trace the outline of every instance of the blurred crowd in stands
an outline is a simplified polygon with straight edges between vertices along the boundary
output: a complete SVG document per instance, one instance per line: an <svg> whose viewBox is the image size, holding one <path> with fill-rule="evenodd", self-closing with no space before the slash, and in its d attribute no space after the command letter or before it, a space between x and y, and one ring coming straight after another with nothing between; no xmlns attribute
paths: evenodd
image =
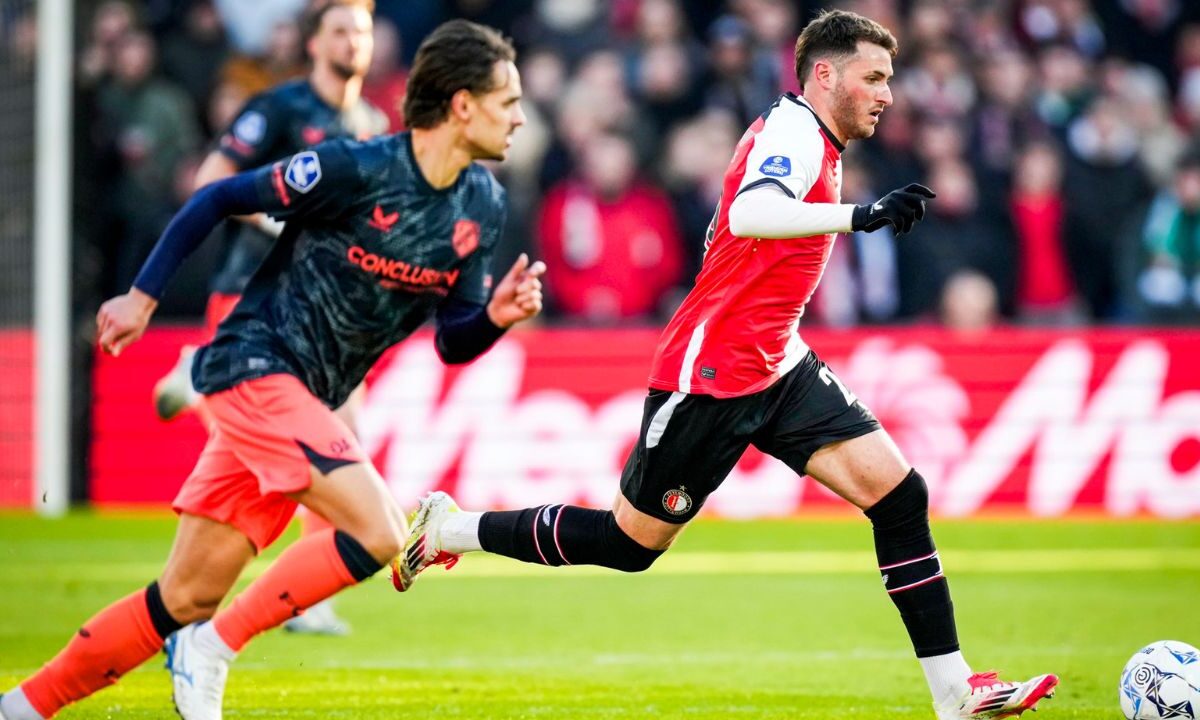
<svg viewBox="0 0 1200 720"><path fill-rule="evenodd" d="M793 44L803 23L823 6L856 10L890 27L900 41L891 106L873 139L853 144L844 157L843 201L864 203L908 182L923 182L939 194L923 224L898 240L887 231L841 236L805 323L828 326L931 322L972 329L1000 322L1058 326L1094 323L1193 323L1200 320L1200 4L1194 0L854 0L836 3L775 0L378 0L374 63L364 95L387 113L399 131L406 70L422 37L445 18L465 17L496 26L515 39L530 122L518 132L509 161L495 169L509 190L510 218L498 265L526 250L547 261L548 322L660 324L692 284L731 151L744 130L782 92L799 92L793 65ZM305 60L296 21L307 0L105 0L80 6L76 138L78 262L97 277L96 297L125 289L169 217L189 195L197 162L249 96L279 81L305 74ZM207 274L223 249L217 241L201 252L169 299L177 315L201 312Z"/></svg>

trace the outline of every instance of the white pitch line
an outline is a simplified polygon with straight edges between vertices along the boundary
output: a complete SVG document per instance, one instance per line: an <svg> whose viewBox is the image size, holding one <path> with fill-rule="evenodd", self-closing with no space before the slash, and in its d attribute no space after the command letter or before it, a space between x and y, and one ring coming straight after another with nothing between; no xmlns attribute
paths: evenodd
<svg viewBox="0 0 1200 720"><path fill-rule="evenodd" d="M640 667L661 668L684 665L729 667L748 663L780 666L814 664L849 661L911 661L911 650L871 648L855 648L846 650L787 650L728 652L711 651L587 653L547 657L543 655L515 655L502 657L457 655L425 658L399 655L385 660L375 657L360 661L345 658L325 659L319 654L307 654L296 667L285 667L279 656L270 653L248 654L239 658L236 667L240 670L293 670L400 671L411 670L434 671L508 670L514 671L590 667ZM1112 650L1104 646L1030 646L1021 648L1027 656L1069 658ZM36 672L38 667L6 668L0 674L20 678ZM139 671L158 673L162 671L161 663L146 663Z"/></svg>
<svg viewBox="0 0 1200 720"><path fill-rule="evenodd" d="M1185 548L1135 549L1079 549L976 550L948 550L941 554L948 575L983 573L998 574L1117 572L1144 572L1178 570L1200 571L1200 549ZM874 553L867 551L680 552L666 554L645 574L650 576L771 575L869 574L878 571ZM156 577L161 570L161 563L119 562L73 562L48 565L15 563L0 563L0 575L11 570L14 577L36 577L42 581L114 581L141 580ZM548 577L566 578L598 576L623 577L619 572L592 566L574 566L567 568L548 568L481 553L469 554L451 573L436 568L426 571L428 575L446 579ZM256 562L243 574L243 578L257 577L266 566L266 562Z"/></svg>
<svg viewBox="0 0 1200 720"><path fill-rule="evenodd" d="M1200 570L1200 551L1191 549L1075 549L1071 550L981 550L946 551L941 555L948 574L988 573L1054 573L1181 570ZM744 553L720 552L683 552L663 555L647 575L779 575L856 574L877 572L877 563L873 552L857 551L780 551ZM447 577L547 577L551 575L612 575L614 571L590 566L575 566L568 568L548 568L480 554L467 556ZM430 574L442 576L434 569Z"/></svg>

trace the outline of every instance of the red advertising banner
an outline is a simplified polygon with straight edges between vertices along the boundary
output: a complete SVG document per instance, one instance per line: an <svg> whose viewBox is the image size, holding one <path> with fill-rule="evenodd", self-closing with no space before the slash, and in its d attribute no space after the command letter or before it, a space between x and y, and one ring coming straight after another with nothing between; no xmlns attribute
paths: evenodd
<svg viewBox="0 0 1200 720"><path fill-rule="evenodd" d="M934 511L948 517L996 509L1052 517L1079 510L1123 516L1142 514L1169 518L1200 517L1200 332L1104 330L1075 333L1011 330L964 336L933 329L909 328L847 332L809 331L804 336L844 382L874 412L930 484ZM512 508L555 501L607 507L616 492L620 471L639 426L647 370L658 332L653 330L534 330L511 333L486 355L465 368L447 368L440 363L428 336L415 338L390 352L373 372L359 426L360 438L398 498L407 503L435 488L449 491L467 508ZM119 359L100 357L97 364L91 494L100 503L168 502L186 475L205 440L194 417L163 425L154 418L150 398L152 384L174 363L179 344L195 336L189 331L161 330L150 333ZM822 487L751 449L705 509L723 517L778 516L845 506Z"/></svg>
<svg viewBox="0 0 1200 720"><path fill-rule="evenodd" d="M33 497L33 399L34 375L33 332L24 328L14 329L0 329L0 507L29 507Z"/></svg>

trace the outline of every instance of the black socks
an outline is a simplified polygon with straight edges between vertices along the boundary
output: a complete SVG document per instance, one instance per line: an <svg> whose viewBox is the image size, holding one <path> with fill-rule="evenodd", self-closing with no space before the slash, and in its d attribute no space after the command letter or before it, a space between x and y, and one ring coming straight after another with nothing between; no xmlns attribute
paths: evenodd
<svg viewBox="0 0 1200 720"><path fill-rule="evenodd" d="M922 658L958 651L959 647L950 593L930 531L928 515L928 490L922 477L913 469L900 484L864 513L873 522L876 553L886 590L899 611L912 641L917 657Z"/></svg>
<svg viewBox="0 0 1200 720"><path fill-rule="evenodd" d="M516 511L485 512L479 521L479 541L484 550L531 563L554 566L580 564L597 565L627 572L638 572L648 569L663 551L646 549L620 530L612 512L556 504Z"/></svg>

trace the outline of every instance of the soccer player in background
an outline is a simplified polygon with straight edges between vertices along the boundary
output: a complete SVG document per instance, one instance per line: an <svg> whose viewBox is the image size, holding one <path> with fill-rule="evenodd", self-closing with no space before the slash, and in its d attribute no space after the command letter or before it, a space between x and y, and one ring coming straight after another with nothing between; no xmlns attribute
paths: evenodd
<svg viewBox="0 0 1200 720"><path fill-rule="evenodd" d="M301 30L313 66L307 78L281 84L250 99L196 173L196 189L246 170L286 157L323 141L343 137L363 140L388 131L387 117L361 97L364 79L372 61L374 0L328 0L313 7L301 18ZM206 312L206 337L212 339L218 326L235 307L246 285L279 235L282 226L262 213L231 219L229 230L234 236L222 268L214 275ZM161 419L170 420L196 405L200 396L191 385L193 346L185 346L175 367L154 386L155 409ZM292 632L339 635L347 633L350 627L335 614L331 602L322 602L284 624ZM364 388L360 385L336 412L352 431L356 431L355 412L362 402ZM304 535L329 528L327 521L303 509L299 514ZM203 425L210 423L201 410Z"/></svg>
<svg viewBox="0 0 1200 720"><path fill-rule="evenodd" d="M212 183L195 194L168 226L128 293L104 303L97 316L100 348L116 356L141 336L170 277L191 251L226 217L265 212L287 225L212 342L196 351L193 379L214 427L195 468L172 503L180 517L175 543L160 578L88 619L64 649L40 670L0 698L0 719L39 720L117 680L161 650L166 638L176 709L184 720L219 720L229 663L251 638L375 573L398 554L407 534L404 516L346 424L334 414L383 352L435 316L437 349L445 363L465 363L486 351L510 326L541 312L541 265L522 255L494 289L487 271L506 216L505 191L477 159L503 159L524 116L514 49L497 31L465 21L451 21L436 29L419 48L410 78L404 112L413 130L361 143L336 139L261 168ZM328 519L335 528L304 537L289 547L224 609L216 611L247 563L285 529L298 503ZM401 576L402 590L414 578Z"/></svg>
<svg viewBox="0 0 1200 720"><path fill-rule="evenodd" d="M898 235L910 231L935 193L917 183L891 192L870 206L840 203L841 155L848 141L870 137L893 96L889 87L897 41L885 27L852 12L823 12L804 29L796 44L795 65L804 96L783 95L744 133L725 176L723 192L706 239L706 255L695 285L663 333L653 363L639 440L626 464L614 510L606 511L556 504L508 512L463 513L445 493L433 493L420 504L405 551L393 565L398 577L408 577L454 554L482 550L548 566L593 564L630 572L647 570L718 487L750 444L807 474L863 510L873 524L876 553L886 591L898 609L928 682L938 720L1017 716L1053 692L1058 678L1043 674L1023 683L1002 682L995 673L973 673L960 651L950 594L930 531L927 487L873 415L808 347L797 331L801 315L818 283L837 233L893 227Z"/></svg>

